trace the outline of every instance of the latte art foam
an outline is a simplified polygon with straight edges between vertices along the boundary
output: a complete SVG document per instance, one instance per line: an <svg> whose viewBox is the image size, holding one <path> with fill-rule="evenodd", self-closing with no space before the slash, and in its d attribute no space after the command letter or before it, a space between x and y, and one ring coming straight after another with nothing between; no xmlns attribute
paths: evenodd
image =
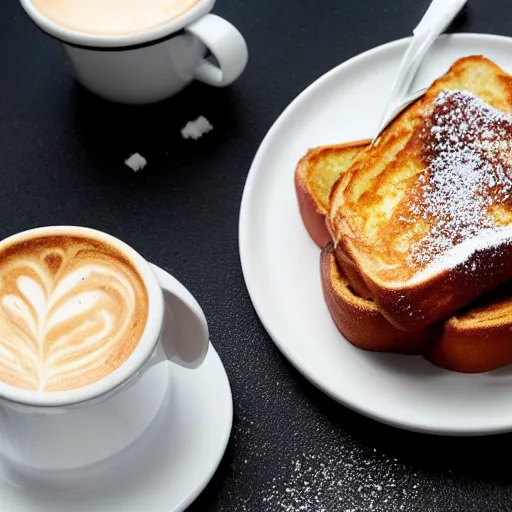
<svg viewBox="0 0 512 512"><path fill-rule="evenodd" d="M95 382L117 369L132 353L142 334L147 318L148 303L147 292L140 276L129 260L110 245L84 237L62 236L46 236L15 243L0 251L0 381L25 389L43 391L62 391L76 388Z"/></svg>

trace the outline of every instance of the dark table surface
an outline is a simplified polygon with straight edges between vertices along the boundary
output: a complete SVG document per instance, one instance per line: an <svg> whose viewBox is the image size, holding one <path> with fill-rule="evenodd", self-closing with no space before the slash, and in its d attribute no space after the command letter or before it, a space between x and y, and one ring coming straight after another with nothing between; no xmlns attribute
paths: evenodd
<svg viewBox="0 0 512 512"><path fill-rule="evenodd" d="M332 512L381 511L512 511L512 467L508 454L512 444L511 435L482 438L443 438L409 433L381 425L332 402L297 373L273 344L255 314L242 277L237 246L237 228L240 200L251 161L264 135L287 104L312 81L337 64L369 48L407 35L425 10L429 0L219 0L214 11L236 24L248 40L251 57L246 73L230 88L219 90L195 84L178 97L157 106L137 108L112 105L95 98L75 84L59 44L42 34L30 23L15 0L0 1L0 201L1 209L0 238L38 225L73 224L95 227L120 237L182 281L198 299L209 319L212 341L222 358L232 385L234 401L234 425L227 452L213 480L190 510L211 512L278 511ZM456 30L512 35L512 3L499 0L472 0ZM182 140L179 131L187 121L204 114L216 129L197 142ZM150 161L147 169L136 174L123 165L124 158L138 151Z"/></svg>

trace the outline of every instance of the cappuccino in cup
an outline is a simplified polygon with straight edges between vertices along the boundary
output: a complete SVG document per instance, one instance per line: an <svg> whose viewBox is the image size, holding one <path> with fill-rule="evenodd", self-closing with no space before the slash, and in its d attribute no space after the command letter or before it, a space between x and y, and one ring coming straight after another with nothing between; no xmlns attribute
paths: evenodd
<svg viewBox="0 0 512 512"><path fill-rule="evenodd" d="M89 385L103 378L121 366L133 352L139 341L145 328L148 314L148 295L144 283L135 266L126 255L105 241L81 235L47 234L0 244L0 381L11 386L39 392L67 391Z"/></svg>
<svg viewBox="0 0 512 512"><path fill-rule="evenodd" d="M82 227L70 226L52 226L37 228L16 234L0 242L0 455L21 469L68 470L86 467L113 456L128 447L149 427L166 400L173 364L193 369L201 365L207 353L209 342L207 322L200 307L186 288L168 274L159 279L157 270L131 247L108 234Z"/></svg>
<svg viewBox="0 0 512 512"><path fill-rule="evenodd" d="M61 26L81 33L108 36L137 34L171 22L180 17L196 5L199 0L32 0L33 5L46 17Z"/></svg>

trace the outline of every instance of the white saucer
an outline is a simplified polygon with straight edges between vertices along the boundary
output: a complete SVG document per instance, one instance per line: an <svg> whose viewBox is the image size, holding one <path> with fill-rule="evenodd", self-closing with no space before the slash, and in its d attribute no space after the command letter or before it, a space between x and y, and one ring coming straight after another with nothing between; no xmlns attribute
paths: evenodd
<svg viewBox="0 0 512 512"><path fill-rule="evenodd" d="M354 348L336 330L323 301L319 275L319 251L307 235L299 216L293 183L294 169L299 158L312 146L369 138L376 132L393 78L408 41L400 40L371 50L344 63L323 76L294 100L269 131L254 160L243 196L239 229L240 251L244 276L255 308L263 324L284 355L313 383L336 400L361 413L385 423L411 430L440 434L463 435L488 434L512 430L512 368L479 375L464 375L441 370L419 357L369 353ZM512 73L512 39L499 36L468 34L441 37L428 56L411 90L427 85L448 69L456 58L473 54L484 54Z"/></svg>
<svg viewBox="0 0 512 512"><path fill-rule="evenodd" d="M227 375L216 351L210 346L206 360L200 368L192 371L170 364L170 391L162 408L155 421L136 443L124 452L87 470L70 474L58 480L36 474L30 477L0 463L0 511L5 512L93 512L178 512L186 509L205 487L213 475L224 453L230 434L232 422L232 397ZM173 280L171 276L161 269L154 267L160 281Z"/></svg>

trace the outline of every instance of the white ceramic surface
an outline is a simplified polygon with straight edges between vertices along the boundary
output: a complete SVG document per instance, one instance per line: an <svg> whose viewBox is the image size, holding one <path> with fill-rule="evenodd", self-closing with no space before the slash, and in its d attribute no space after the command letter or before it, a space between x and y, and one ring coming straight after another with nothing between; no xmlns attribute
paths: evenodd
<svg viewBox="0 0 512 512"><path fill-rule="evenodd" d="M145 431L157 414L168 383L166 375L158 371L161 364L169 361L188 368L197 368L204 361L209 345L207 321L198 303L183 285L169 276L162 284L156 277L153 267L136 251L116 238L99 231L75 226L53 226L33 229L11 236L0 243L7 244L35 237L59 234L90 237L107 243L126 255L136 268L144 283L148 297L148 317L138 344L126 360L115 370L98 381L76 389L52 392L27 390L0 382L0 454L16 464L48 470L74 469L96 463L126 448ZM111 438L111 442L105 442L105 434Z"/></svg>
<svg viewBox="0 0 512 512"><path fill-rule="evenodd" d="M244 70L248 60L248 50L244 38L232 24L216 15L208 14L213 7L215 0L200 0L193 8L177 19L152 29L133 34L110 36L81 33L58 25L38 11L29 0L20 0L22 6L31 19L44 31L62 42L73 68L77 80L85 87L94 93L111 101L129 104L148 104L171 97L195 79L216 87L227 86L237 79ZM217 65L203 58L208 50L215 57Z"/></svg>
<svg viewBox="0 0 512 512"><path fill-rule="evenodd" d="M207 357L199 369L192 371L173 365L168 365L170 385L164 404L152 425L132 446L107 461L79 471L22 473L0 459L0 510L8 512L92 512L180 512L190 505L210 480L222 458L230 435L232 420L232 397L226 373L216 351L210 346ZM163 286L174 279L165 272L157 268L157 275Z"/></svg>
<svg viewBox="0 0 512 512"><path fill-rule="evenodd" d="M467 375L443 371L419 357L364 352L353 347L336 330L323 300L319 274L319 250L309 238L300 219L293 184L294 168L299 158L312 146L369 138L376 132L392 82L409 40L400 40L375 48L342 64L319 79L294 100L272 127L256 155L246 185L242 202L239 230L240 252L244 276L256 311L273 340L293 365L313 383L340 403L381 422L416 431L450 435L473 435L512 431L512 367L484 374ZM456 58L473 54L483 54L512 73L512 39L499 36L472 34L458 34L441 37L434 45L412 85L412 90L425 86L448 69Z"/></svg>

